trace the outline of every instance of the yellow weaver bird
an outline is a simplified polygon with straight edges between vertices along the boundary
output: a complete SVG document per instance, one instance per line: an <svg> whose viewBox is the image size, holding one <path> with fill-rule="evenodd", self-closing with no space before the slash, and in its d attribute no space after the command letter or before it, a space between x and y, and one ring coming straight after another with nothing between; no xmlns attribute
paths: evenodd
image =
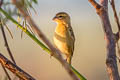
<svg viewBox="0 0 120 80"><path fill-rule="evenodd" d="M73 55L74 47L75 38L72 27L71 26L70 17L67 13L63 12L59 12L59 14L58 12L54 18L53 17L53 22L54 20L57 24L57 26L55 30L54 37L54 42L56 46L60 51L66 55L66 61L70 64L71 64L71 60Z"/></svg>

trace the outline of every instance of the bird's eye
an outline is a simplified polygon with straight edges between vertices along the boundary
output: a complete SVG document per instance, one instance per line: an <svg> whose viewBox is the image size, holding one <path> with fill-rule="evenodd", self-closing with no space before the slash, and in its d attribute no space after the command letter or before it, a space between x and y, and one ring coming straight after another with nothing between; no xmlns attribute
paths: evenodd
<svg viewBox="0 0 120 80"><path fill-rule="evenodd" d="M59 16L59 18L60 18L64 16Z"/></svg>

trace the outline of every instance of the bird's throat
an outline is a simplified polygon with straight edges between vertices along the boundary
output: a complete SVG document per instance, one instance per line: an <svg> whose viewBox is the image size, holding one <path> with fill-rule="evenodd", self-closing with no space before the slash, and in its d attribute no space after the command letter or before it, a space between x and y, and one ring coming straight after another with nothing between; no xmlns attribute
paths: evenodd
<svg viewBox="0 0 120 80"><path fill-rule="evenodd" d="M55 30L55 34L56 33L61 36L64 37L65 37L67 29L66 25L64 24L58 24Z"/></svg>

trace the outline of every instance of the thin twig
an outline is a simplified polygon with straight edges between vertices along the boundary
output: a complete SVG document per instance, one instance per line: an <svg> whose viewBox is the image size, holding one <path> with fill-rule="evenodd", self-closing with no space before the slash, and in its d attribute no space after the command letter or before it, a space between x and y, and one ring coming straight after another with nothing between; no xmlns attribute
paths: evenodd
<svg viewBox="0 0 120 80"><path fill-rule="evenodd" d="M34 78L20 68L15 64L13 63L5 57L0 53L0 63L14 74L20 78L20 79L25 80L36 80Z"/></svg>
<svg viewBox="0 0 120 80"><path fill-rule="evenodd" d="M66 70L73 80L79 80L79 79L74 73L71 69L69 65L63 58L61 55L62 53L52 45L46 37L34 22L30 16L29 16L28 12L24 10L24 7L20 6L22 5L18 3L20 2L16 0L12 0L13 2L23 15L28 22L31 26L34 31L35 32L36 32L40 39L41 38L42 39L44 43L48 46L53 53L52 54L57 57Z"/></svg>
<svg viewBox="0 0 120 80"><path fill-rule="evenodd" d="M118 27L118 33L120 30L120 25L119 20L115 6L115 4L114 0L111 0L110 3L111 4L114 15L114 17Z"/></svg>
<svg viewBox="0 0 120 80"><path fill-rule="evenodd" d="M118 69L117 65L116 54L116 43L113 32L111 26L109 19L108 10L108 0L100 0L100 2L101 8L97 9L99 8L95 8L97 12L98 10L99 12L98 16L99 15L100 16L104 32L106 39L106 40L107 46L106 44L107 52L107 59L106 60L107 70L110 80L120 80ZM99 6L95 0L89 0L90 3L95 7L93 4L93 3Z"/></svg>
<svg viewBox="0 0 120 80"><path fill-rule="evenodd" d="M5 73L9 80L11 80L10 76L4 66L2 64L2 67ZM0 19L0 23L1 27L0 25L1 29L1 31L4 31L4 28L2 26L1 28L2 24ZM0 0L0 9L2 5L3 4L3 0Z"/></svg>
<svg viewBox="0 0 120 80"><path fill-rule="evenodd" d="M11 76L9 74L3 65L2 66L2 67L5 73L9 80L13 80L9 77ZM3 36L4 34L4 29L1 23L1 20L0 22L0 26Z"/></svg>
<svg viewBox="0 0 120 80"><path fill-rule="evenodd" d="M118 50L118 54L120 57L120 48L118 43L120 36L120 25L119 20L115 6L115 4L114 0L111 0L110 3L111 4L114 15L115 20L117 24L118 30L118 31L115 36L117 48ZM118 59L118 58L117 57L117 59Z"/></svg>
<svg viewBox="0 0 120 80"><path fill-rule="evenodd" d="M1 28L4 40L6 49L7 49L9 55L14 64L16 64L16 63L13 56L8 44L6 36L3 25L1 24L0 23L1 27ZM2 24L1 20L0 21Z"/></svg>
<svg viewBox="0 0 120 80"><path fill-rule="evenodd" d="M6 75L9 80L12 80L9 74L3 65L1 64L2 67Z"/></svg>

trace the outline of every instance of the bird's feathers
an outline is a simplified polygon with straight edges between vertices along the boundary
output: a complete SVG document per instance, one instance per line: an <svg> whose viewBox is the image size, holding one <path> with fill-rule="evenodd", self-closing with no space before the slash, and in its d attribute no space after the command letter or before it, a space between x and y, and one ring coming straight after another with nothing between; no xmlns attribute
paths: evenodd
<svg viewBox="0 0 120 80"><path fill-rule="evenodd" d="M57 15L53 18L56 23L57 21L57 26L55 30L54 38L54 42L56 46L60 51L66 55L67 62L70 64L71 64L71 60L73 55L74 50L74 46L75 38L73 30L70 23L70 17L67 13L63 12L59 12L61 13L55 14Z"/></svg>

